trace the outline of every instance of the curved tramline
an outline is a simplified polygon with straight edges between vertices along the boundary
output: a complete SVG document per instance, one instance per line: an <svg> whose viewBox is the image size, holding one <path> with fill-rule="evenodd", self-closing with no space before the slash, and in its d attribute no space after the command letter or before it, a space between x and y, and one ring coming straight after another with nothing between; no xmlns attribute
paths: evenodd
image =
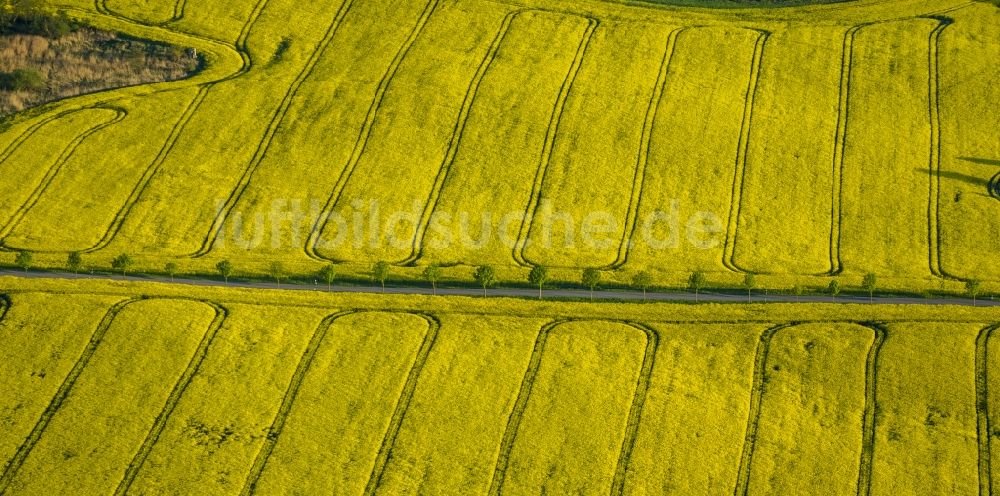
<svg viewBox="0 0 1000 496"><path fill-rule="evenodd" d="M426 320L428 327L414 362L408 373L404 387L393 412L392 417L385 435L380 445L374 466L365 489L365 494L369 496L375 494L382 481L387 461L392 457L392 449L405 416L411 403L418 381L426 363L428 356L433 348L440 328L440 321L435 317L428 315L421 314L420 317Z"/></svg>
<svg viewBox="0 0 1000 496"><path fill-rule="evenodd" d="M977 420L976 429L978 448L978 464L979 490L980 494L992 494L993 490L992 465L992 457L993 422L990 416L991 399L993 396L990 392L990 363L989 342L994 332L998 329L1000 325L992 325L982 329L976 339L976 354L975 363L976 385L976 406Z"/></svg>
<svg viewBox="0 0 1000 496"><path fill-rule="evenodd" d="M115 115L110 119L93 126L79 135L71 141L56 161L48 170L45 175L28 198L0 230L0 248L12 249L6 245L6 239L19 224L27 213L38 201L48 188L67 161L71 158L78 147L91 136L122 121L127 117L128 113L124 108L106 108Z"/></svg>
<svg viewBox="0 0 1000 496"><path fill-rule="evenodd" d="M224 324L229 312L225 307L209 302L203 302L212 307L215 312L215 317L205 333L195 353L184 372L173 388L163 408L156 418L141 446L128 466L122 479L115 490L115 495L122 495L127 494L138 473L148 457L150 452L159 439L169 419L189 384L197 373L207 354L209 349L220 329Z"/></svg>
<svg viewBox="0 0 1000 496"><path fill-rule="evenodd" d="M424 245L424 240L428 226L438 207L442 188L447 180L464 133L471 109L480 85L494 62L514 19L528 10L518 10L505 15L486 55L479 66L463 98L461 109L444 158L425 207L415 230L412 252L409 257L398 263L402 265L414 264L423 255Z"/></svg>
<svg viewBox="0 0 1000 496"><path fill-rule="evenodd" d="M51 467L51 459L58 457L65 462L58 472L48 472L57 477L62 476L61 482L77 489L87 487L109 489L106 484L115 484L109 478L116 478L118 469L127 474L131 469L127 459L122 459L120 452L105 445L80 453L88 459L75 462L66 462L65 454L87 446L89 441L79 435L80 424L67 419L66 415L74 415L76 420L89 417L106 418L106 414L127 414L130 407L137 416L128 428L106 433L118 447L138 443L139 459L154 440L187 382L193 377L200 359L221 323L218 306L193 300L165 298L128 300L113 307L96 331L89 344L31 432L7 466L0 482L0 491L23 490L43 482L37 478L38 471ZM184 333L199 325L198 317L214 315L214 320L200 339L202 343L189 363L180 360L188 350L175 347L162 357L162 363L154 359L144 362L128 361L143 354L116 356L119 347L138 346L140 350L154 354L164 351L158 347L173 344L193 345L197 340L185 341ZM134 367L146 367L133 375L124 375L139 384L152 381L144 398L108 399L96 395L116 393L100 385L105 379L110 360L124 372ZM212 311L200 316L197 311L180 317L172 324L160 325L152 321L157 315L150 310L162 305L159 310L182 311L195 310L194 306L206 306ZM126 317L127 332L131 332L137 323L146 326L153 325L157 333L142 341L128 340L120 321ZM172 378L156 366L183 368L184 362L188 367L168 397L164 381ZM82 463L89 468L86 474L69 475L79 470L73 463ZM93 403L81 402L78 395L93 399ZM160 394L166 399L166 405L158 404ZM144 314L135 309L140 305L146 307ZM145 415L153 416L156 411L161 413L148 421ZM148 432L144 428L147 423L151 425Z"/></svg>
<svg viewBox="0 0 1000 496"><path fill-rule="evenodd" d="M755 44L746 93L746 102L744 108L733 177L732 197L726 233L722 263L728 269L734 272L747 272L736 264L734 252L737 241L745 179L747 152L752 130L754 109L759 83L761 66L767 41L771 33L764 30L758 30L758 36Z"/></svg>
<svg viewBox="0 0 1000 496"><path fill-rule="evenodd" d="M109 245L120 230L123 223L143 193L153 176L157 174L166 157L170 154L185 128L206 98L211 88L211 84L200 86L195 96L174 125L159 152L147 168L137 184L130 194L124 205L116 214L111 224L97 243L91 247L81 251L81 253L91 253L104 249Z"/></svg>
<svg viewBox="0 0 1000 496"><path fill-rule="evenodd" d="M876 323L862 324L873 331L874 337L865 366L865 403L863 421L863 432L857 491L857 496L869 496L871 489L872 463L875 453L875 428L878 405L876 396L878 379L878 363L881 349L887 335L887 330L884 325Z"/></svg>
<svg viewBox="0 0 1000 496"><path fill-rule="evenodd" d="M636 224L639 190L645 165L642 160L648 155L649 135L664 89L677 36L683 28L669 25L635 24L610 21L602 24L596 31L571 92L568 94L534 213L530 217L523 257L529 264L563 268L606 267L614 264ZM616 225L596 243L568 250L565 241L577 241L576 227L586 222L590 212L606 212L625 221L623 226ZM600 170L609 164L621 165L602 171L600 180L589 171ZM570 220L570 225L563 226L562 219Z"/></svg>
<svg viewBox="0 0 1000 496"><path fill-rule="evenodd" d="M547 130L546 130L539 164L524 215L513 251L513 258L516 263L522 266L531 266L530 262L524 257L531 221L537 213L539 205L539 197L552 156L553 145L556 138L568 95L572 90L584 58L590 45L595 31L600 25L600 21L595 18L587 18L587 25L569 69L560 89L559 94L553 107Z"/></svg>
<svg viewBox="0 0 1000 496"><path fill-rule="evenodd" d="M546 400L556 402L558 394L552 389L566 386L560 383L551 383L553 374L560 370L571 370L577 366L581 367L579 373L597 372L610 374L606 377L594 377L593 380L614 380L610 375L618 370L599 370L594 366L571 365L572 359L565 357L557 362L559 352L565 352L565 346L573 347L582 336L567 329L564 336L553 337L553 332L562 328L612 326L633 331L642 336L643 352L633 361L621 357L604 356L604 360L624 360L619 364L633 366L635 374L628 396L627 407L615 414L624 414L627 410L627 417L619 420L625 432L608 436L608 441L614 443L614 453L606 453L617 462L603 468L607 473L600 479L608 485L602 490L610 490L612 495L624 492L624 480L649 387L659 341L657 332L646 325L622 321L571 319L556 321L546 325L540 330L521 387L507 423L489 490L489 494L503 494L505 485L511 485L512 474L527 479L515 481L519 488L517 493L536 482L520 472L535 471L540 460L519 460L523 456L535 457L536 453L527 454L517 450L518 440L533 439L530 433L538 429L537 425L524 425L529 421L533 424L541 420L529 415L532 399L539 402L546 392L554 396ZM589 410L593 405L577 405L577 415L586 417L588 413L599 414ZM590 464L597 464L598 454L580 452L579 458L587 459ZM571 462L558 470L564 475L572 471ZM581 400L567 389L561 391L571 400ZM550 483L563 485L569 481L547 481L545 487ZM545 382L539 396L538 380ZM545 357L548 348L548 354L558 354L547 361ZM601 336L589 336L596 344ZM549 411L558 404L549 404L545 410ZM558 346L553 349L552 339L563 340L554 344ZM519 468L511 474L511 464ZM570 486L556 485L564 491ZM556 369L543 371L547 367ZM543 422L554 421L547 418ZM526 437L526 427L530 431ZM626 380L626 376L617 379Z"/></svg>
<svg viewBox="0 0 1000 496"><path fill-rule="evenodd" d="M941 16L930 17L938 22L938 26L929 35L928 64L929 68L928 87L930 134L930 144L928 172L929 176L928 209L928 240L930 269L933 276L950 279L958 279L945 272L940 255L941 239L940 217L941 185L941 142L942 136L940 110L940 60L939 53L941 33L955 22L952 18Z"/></svg>
<svg viewBox="0 0 1000 496"><path fill-rule="evenodd" d="M645 180L646 169L649 161L649 155L651 143L651 135L656 124L657 116L667 81L667 77L674 54L678 37L690 27L682 27L671 31L667 39L663 57L655 85L645 115L640 143L632 186L622 239L620 243L615 261L605 266L605 269L618 269L627 264L629 252L634 244Z"/></svg>
<svg viewBox="0 0 1000 496"><path fill-rule="evenodd" d="M427 3L416 24L396 54L380 81L366 115L364 123L359 133L349 159L322 209L320 216L311 228L305 249L307 255L311 258L318 260L330 260L318 252L316 247L323 232L326 228L329 218L340 199L344 189L367 146L368 140L387 90L400 66L426 25L428 20L439 4L438 0L432 0Z"/></svg>
<svg viewBox="0 0 1000 496"><path fill-rule="evenodd" d="M158 5L156 9L151 9L146 4L150 1L134 1L137 5L130 5L133 1L124 0L99 0L101 10L110 14L128 19L135 22L152 26L164 26L183 19L187 0L175 0L168 5ZM144 19L137 17L131 17L122 12L120 7L118 10L107 5L112 1L117 4L124 3L121 7L125 7L137 9L143 14L163 14L160 19ZM162 0L155 0L151 3L157 4L159 3L168 4ZM154 12L158 10L163 12Z"/></svg>
<svg viewBox="0 0 1000 496"><path fill-rule="evenodd" d="M624 494L626 478L629 463L634 450L637 436L637 431L642 420L642 412L650 387L651 378L654 367L660 340L659 333L654 329L643 324L630 322L626 324L645 333L646 337L646 348L642 362L641 370L629 414L628 426L618 460L612 485L611 494Z"/></svg>
<svg viewBox="0 0 1000 496"><path fill-rule="evenodd" d="M412 364L409 369L387 426L373 460L373 467L368 476L365 492L370 493L377 485L397 434L411 400L421 372L437 336L439 324L437 319L429 315L412 312L381 312L362 310L350 310L336 313L323 320L312 337L298 365L272 424L267 431L266 441L258 452L256 458L243 486L242 494L255 494L266 477L268 468L273 459L296 403L302 397L301 392L324 342L330 340L329 333L330 329L343 319L365 315L390 314L395 313L401 316L414 316L426 325L418 348L415 352ZM281 470L287 470L287 459L283 459Z"/></svg>
<svg viewBox="0 0 1000 496"><path fill-rule="evenodd" d="M997 152L987 138L995 120L989 103L976 115L974 102L990 102L990 88L974 78L993 70L973 60L989 60L995 48L988 35L1000 18L988 5L961 0L855 2L776 9L713 9L600 2L554 6L537 4L353 1L299 7L289 0L259 0L246 5L178 0L61 0L60 7L98 27L198 49L203 71L186 80L143 85L74 97L16 116L0 134L0 168L11 171L0 190L0 262L10 263L18 250L36 252L38 267L59 268L68 253L83 253L96 268L123 252L137 257L142 272L153 272L174 261L186 272L205 272L224 259L251 273L278 261L295 277L316 272L322 264L337 263L346 277L366 277L372 263L386 261L408 278L433 263L462 278L472 266L495 265L502 282L523 279L527 267L545 265L564 283L585 267L607 271L608 280L625 281L638 271L648 272L656 286L678 287L696 270L721 286L735 286L746 272L759 274L761 287L826 287L835 275L847 286L871 272L889 289L903 291L959 291L963 281L980 280L990 290L998 281L991 263L997 230L973 219L993 218L1000 176L991 166ZM593 227L601 239L593 246L577 235ZM573 245L554 249L549 241L573 234Z"/></svg>
<svg viewBox="0 0 1000 496"><path fill-rule="evenodd" d="M10 419L0 438L0 493L150 493L195 488L218 493L324 492L407 493L421 488L430 492L651 494L666 488L685 494L755 494L760 492L874 494L896 486L991 492L996 369L994 308L954 308L954 312L883 305L842 309L819 305L717 306L562 303L511 300L486 303L446 296L432 304L420 297L314 293L290 296L271 291L190 287L182 298L169 286L130 287L89 280L70 288L57 282L8 278L0 291L0 335L9 346L0 355L10 394L0 402L0 416ZM63 312L45 316L52 306Z"/></svg>
<svg viewBox="0 0 1000 496"><path fill-rule="evenodd" d="M868 24L860 24L850 28L845 32L842 51L841 77L839 87L838 118L834 146L832 174L833 173L831 200L830 262L830 275L839 275L843 270L843 264L840 254L841 233L840 229L843 215L841 206L843 190L844 153L848 129L848 119L850 104L850 87L854 53L854 43L857 32Z"/></svg>
<svg viewBox="0 0 1000 496"><path fill-rule="evenodd" d="M534 384L544 351L546 342L551 331L555 328L570 321L566 320L557 320L542 327L539 332L533 348L530 361L523 378L516 400L509 416L500 447L495 469L491 480L489 492L491 496L501 494L503 481L509 463L510 453L516 438L518 429Z"/></svg>
<svg viewBox="0 0 1000 496"><path fill-rule="evenodd" d="M93 334L87 346L76 362L73 368L65 379L28 436L18 448L13 458L7 461L0 479L0 493L5 493L26 458L42 434L52 417L69 394L74 385L93 355L101 341L119 313L127 306L143 299L139 297L134 297L125 300L113 306L107 313Z"/></svg>
<svg viewBox="0 0 1000 496"><path fill-rule="evenodd" d="M302 85L312 74L317 64L341 26L344 18L351 10L355 0L344 0L337 11L323 38L311 54L306 64L286 91L266 130L263 138L258 144L253 156L245 169L237 184L217 213L210 230L201 247L192 257L201 257L207 255L215 243L217 239L225 221L252 179L254 172L266 156L276 132L283 123L294 98Z"/></svg>
<svg viewBox="0 0 1000 496"><path fill-rule="evenodd" d="M253 494L256 489L256 485L278 440L289 412L319 347L333 323L338 319L356 313L352 311L342 311L326 317L317 327L297 366L291 381L286 389L279 409L271 425L268 429L268 436L259 451L244 485L241 494L246 495Z"/></svg>
<svg viewBox="0 0 1000 496"><path fill-rule="evenodd" d="M761 334L756 350L754 361L754 379L749 402L750 406L740 460L739 469L734 491L734 496L744 496L748 494L750 481L750 471L757 438L757 432L761 413L762 393L765 386L765 379L767 362L771 341L777 332L797 325L795 322L776 326L768 329Z"/></svg>

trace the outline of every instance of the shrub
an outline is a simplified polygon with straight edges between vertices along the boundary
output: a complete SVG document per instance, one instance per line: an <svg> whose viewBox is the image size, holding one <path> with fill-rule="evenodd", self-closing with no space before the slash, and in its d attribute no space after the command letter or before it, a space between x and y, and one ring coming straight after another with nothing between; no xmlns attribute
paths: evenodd
<svg viewBox="0 0 1000 496"><path fill-rule="evenodd" d="M27 69L17 69L11 72L0 72L0 89L8 91L37 91L45 89L47 85L46 79L39 71L29 68Z"/></svg>

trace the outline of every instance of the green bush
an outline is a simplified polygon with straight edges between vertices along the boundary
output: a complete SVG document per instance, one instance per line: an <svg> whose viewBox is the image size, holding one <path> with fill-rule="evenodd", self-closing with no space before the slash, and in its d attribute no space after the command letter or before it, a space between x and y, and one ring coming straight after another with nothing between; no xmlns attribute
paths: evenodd
<svg viewBox="0 0 1000 496"><path fill-rule="evenodd" d="M27 69L19 69L9 72L0 72L0 89L8 91L39 91L44 89L48 86L46 79L39 71L29 68Z"/></svg>
<svg viewBox="0 0 1000 496"><path fill-rule="evenodd" d="M77 23L70 19L64 11L59 11L53 14L44 10L43 3L37 0L0 0L0 31L7 33L17 33L38 35L50 38L58 38L69 34L79 27Z"/></svg>

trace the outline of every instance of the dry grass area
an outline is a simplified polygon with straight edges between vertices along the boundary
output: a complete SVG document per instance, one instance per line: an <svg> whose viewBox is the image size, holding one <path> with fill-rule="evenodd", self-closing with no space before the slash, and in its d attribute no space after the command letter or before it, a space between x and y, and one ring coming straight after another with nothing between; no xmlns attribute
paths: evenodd
<svg viewBox="0 0 1000 496"><path fill-rule="evenodd" d="M195 53L181 48L129 38L119 34L87 28L82 28L68 35L55 39L35 35L19 34L0 35L0 71L8 72L18 69L35 69L47 80L47 88L40 91L0 91L0 117L51 101L82 94L126 86L185 78L198 69L200 60Z"/></svg>

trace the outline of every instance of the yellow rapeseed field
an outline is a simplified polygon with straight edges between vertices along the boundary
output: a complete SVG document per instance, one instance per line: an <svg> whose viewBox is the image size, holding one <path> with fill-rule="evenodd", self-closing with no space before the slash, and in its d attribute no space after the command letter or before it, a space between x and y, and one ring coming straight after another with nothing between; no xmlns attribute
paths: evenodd
<svg viewBox="0 0 1000 496"><path fill-rule="evenodd" d="M474 266L493 263L503 281L523 280L533 264L549 265L556 280L576 280L584 267L606 270L605 280L627 282L637 271L649 271L656 285L677 286L699 269L716 285L736 285L751 271L765 288L825 287L833 276L852 286L874 272L883 288L913 291L960 289L966 280L981 280L986 290L999 290L1000 147L995 134L1000 120L996 84L1000 10L988 3L962 0L868 0L779 8L716 8L623 1L343 0L339 2L135 0L52 0L46 4L96 26L192 49L204 60L203 71L192 79L126 88L71 98L13 116L0 131L0 263L12 263L17 251L34 252L36 266L62 268L70 252L82 252L88 268L106 269L115 256L131 254L141 272L160 272L168 261L187 273L210 272L220 260L230 260L239 273L262 275L274 261L296 276L310 275L332 261L344 276L365 277L376 260L394 264L397 278L416 278L429 263L445 265L447 278L468 280Z"/></svg>
<svg viewBox="0 0 1000 496"><path fill-rule="evenodd" d="M193 287L151 283L37 280L0 278L0 370L5 393L0 399L0 492L7 494L287 494L304 493L369 494L969 494L994 488L998 389L995 332L1000 316L995 308L813 305L742 305L604 304L454 297L400 296Z"/></svg>

